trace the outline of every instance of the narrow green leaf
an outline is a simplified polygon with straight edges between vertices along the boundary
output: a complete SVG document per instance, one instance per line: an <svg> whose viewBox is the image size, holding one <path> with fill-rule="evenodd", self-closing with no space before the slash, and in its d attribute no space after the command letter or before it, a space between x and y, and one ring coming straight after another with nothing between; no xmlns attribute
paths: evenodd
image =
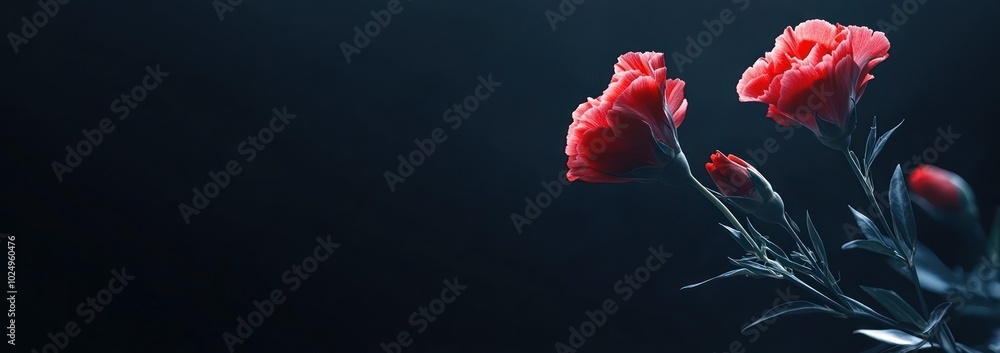
<svg viewBox="0 0 1000 353"><path fill-rule="evenodd" d="M874 241L886 246L887 247L892 250L897 250L894 242L883 234L877 227L872 220L852 207L848 206L854 217L859 228L868 240ZM896 256L894 254L889 256Z"/></svg>
<svg viewBox="0 0 1000 353"><path fill-rule="evenodd" d="M751 271L760 276L775 277L777 276L771 269L757 262L758 259L750 257L752 258L731 259L733 258L728 259L735 265L746 269Z"/></svg>
<svg viewBox="0 0 1000 353"><path fill-rule="evenodd" d="M920 315L920 314L907 303L897 294L890 290L864 286L860 287L874 298L881 304L888 309L893 316L899 321L912 324L919 328L926 327L927 323Z"/></svg>
<svg viewBox="0 0 1000 353"><path fill-rule="evenodd" d="M809 212L807 211L806 217L807 229L818 260L823 266L827 266L827 260L826 256L825 247L811 219Z"/></svg>
<svg viewBox="0 0 1000 353"><path fill-rule="evenodd" d="M742 235L742 232L723 224L719 224L728 231L733 238L746 252L751 253L757 253L755 246L752 246L749 240Z"/></svg>
<svg viewBox="0 0 1000 353"><path fill-rule="evenodd" d="M901 167L897 164L891 181L889 194L890 208L894 224L899 237L900 245L907 247L902 250L907 259L911 259L912 252L914 252L917 238L915 222L908 192Z"/></svg>
<svg viewBox="0 0 1000 353"><path fill-rule="evenodd" d="M897 257L887 258L887 263L892 269L896 271L901 275L908 280L913 281L913 279L909 269L909 264L905 261Z"/></svg>
<svg viewBox="0 0 1000 353"><path fill-rule="evenodd" d="M864 164L867 172L867 166L871 164L872 156L874 150L877 134L877 120L874 116L873 119L872 124L866 143L864 159Z"/></svg>
<svg viewBox="0 0 1000 353"><path fill-rule="evenodd" d="M682 287L681 290L689 289L700 286L714 280L722 278L726 278L740 275L750 277L757 277L753 272L744 268L735 269L711 278L707 280L694 284Z"/></svg>
<svg viewBox="0 0 1000 353"><path fill-rule="evenodd" d="M744 331L763 322L782 315L791 314L822 313L827 313L835 315L839 317L843 317L843 315L828 307L819 305L808 301L792 301L774 307L765 313L761 318L746 326L743 330Z"/></svg>
<svg viewBox="0 0 1000 353"><path fill-rule="evenodd" d="M870 240L854 240L843 245L842 249L846 250L853 249L861 249L870 251L875 253L880 254L891 257L896 257L896 253L879 242Z"/></svg>
<svg viewBox="0 0 1000 353"><path fill-rule="evenodd" d="M759 239L763 242L765 247L769 250L783 258L787 258L787 256L783 250L778 245L774 243L769 239L763 236L760 232L756 230L751 221L747 218L747 230L755 239Z"/></svg>
<svg viewBox="0 0 1000 353"><path fill-rule="evenodd" d="M838 297L847 302L855 314L862 315L871 315L876 317L884 321L889 322L895 324L896 320L885 316L881 314L862 303L846 295L842 294L838 294Z"/></svg>
<svg viewBox="0 0 1000 353"><path fill-rule="evenodd" d="M944 317L948 312L952 305L952 302L945 302L938 305L932 312L929 317L928 323L922 332L926 334L934 330L941 322Z"/></svg>
<svg viewBox="0 0 1000 353"><path fill-rule="evenodd" d="M923 339L911 335L899 330L893 329L887 329L883 330L856 330L855 333L862 334L878 341L895 345L899 345L908 346L921 344L925 342Z"/></svg>
<svg viewBox="0 0 1000 353"><path fill-rule="evenodd" d="M867 175L872 163L880 152L884 147L890 136L902 125L905 120L902 120L898 125L881 136L877 141L870 157L866 162L865 168L866 172L865 174Z"/></svg>

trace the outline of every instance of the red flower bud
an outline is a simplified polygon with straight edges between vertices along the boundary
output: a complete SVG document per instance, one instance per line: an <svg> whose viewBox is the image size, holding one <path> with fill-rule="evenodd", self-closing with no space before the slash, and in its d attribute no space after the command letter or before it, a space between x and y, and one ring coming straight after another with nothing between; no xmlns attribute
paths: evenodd
<svg viewBox="0 0 1000 353"><path fill-rule="evenodd" d="M965 181L958 175L943 169L930 165L920 165L908 176L908 183L916 203L937 218L953 213L969 210L975 210L974 197L971 189Z"/></svg>
<svg viewBox="0 0 1000 353"><path fill-rule="evenodd" d="M746 212L768 222L781 224L785 221L783 203L779 195L773 191L770 184L753 166L736 156L732 155L725 156L720 150L711 156L711 161L704 166L721 193L722 199Z"/></svg>

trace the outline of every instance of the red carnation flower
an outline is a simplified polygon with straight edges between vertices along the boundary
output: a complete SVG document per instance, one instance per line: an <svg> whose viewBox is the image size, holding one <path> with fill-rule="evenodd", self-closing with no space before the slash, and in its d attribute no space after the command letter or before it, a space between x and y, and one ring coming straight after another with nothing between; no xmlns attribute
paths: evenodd
<svg viewBox="0 0 1000 353"><path fill-rule="evenodd" d="M567 137L568 179L595 182L657 181L675 183L691 175L676 138L676 127L682 123L686 115L687 103L683 91L685 83L678 79L666 79L666 68L663 54L654 52L637 53L631 52L619 57L611 83L601 96L595 99L591 98L576 109Z"/></svg>
<svg viewBox="0 0 1000 353"><path fill-rule="evenodd" d="M760 102L768 104L767 116L784 126L797 124L810 128L826 145L839 149L846 148L855 124L852 114L856 103L864 93L867 83L875 77L869 73L875 66L888 58L889 42L884 33L872 30L866 27L834 25L822 20L809 20L793 28L789 27L775 41L775 47L744 72L736 87L741 102Z"/></svg>

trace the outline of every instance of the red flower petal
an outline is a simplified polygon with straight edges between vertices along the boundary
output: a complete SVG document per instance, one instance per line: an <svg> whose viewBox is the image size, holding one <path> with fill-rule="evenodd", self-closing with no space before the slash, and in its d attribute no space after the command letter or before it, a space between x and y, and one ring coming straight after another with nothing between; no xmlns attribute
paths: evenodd
<svg viewBox="0 0 1000 353"><path fill-rule="evenodd" d="M674 127L679 127L685 119L688 105L688 102L685 98L684 93L685 82L679 79L669 79L671 80L666 80L664 92L664 101L665 107L670 113L673 118Z"/></svg>
<svg viewBox="0 0 1000 353"><path fill-rule="evenodd" d="M616 74L628 71L639 71L642 75L653 76L659 83L666 79L666 70L664 54L656 52L645 52L641 53L633 52L629 52L619 57L614 69Z"/></svg>
<svg viewBox="0 0 1000 353"><path fill-rule="evenodd" d="M753 66L744 71L743 75L737 85L737 91L740 102L749 102L753 101L762 102L761 97L764 96L767 89L770 85L773 78L768 68L769 64L763 58L759 58Z"/></svg>
<svg viewBox="0 0 1000 353"><path fill-rule="evenodd" d="M749 197L753 195L754 183L750 180L748 170L749 164L734 155L727 156L718 150L710 157L711 161L705 165L707 171L723 195Z"/></svg>
<svg viewBox="0 0 1000 353"><path fill-rule="evenodd" d="M670 142L675 142L672 136L667 136L665 131L660 128L663 124L670 124L665 112L660 87L652 78L644 76L636 79L617 100L609 114L609 119L617 119L617 121L641 121L651 128L656 139L671 146ZM683 80L670 85L679 91L683 86ZM682 116L686 114L686 105L682 104L684 110L680 112ZM674 100L678 94L674 93ZM683 92L679 93L682 99Z"/></svg>
<svg viewBox="0 0 1000 353"><path fill-rule="evenodd" d="M860 78L857 84L856 92L859 98L863 94L866 83L875 77L869 72L877 65L888 58L889 54L890 44L884 33L874 31L866 27L848 26L849 36L849 40L852 54L857 65L860 69Z"/></svg>

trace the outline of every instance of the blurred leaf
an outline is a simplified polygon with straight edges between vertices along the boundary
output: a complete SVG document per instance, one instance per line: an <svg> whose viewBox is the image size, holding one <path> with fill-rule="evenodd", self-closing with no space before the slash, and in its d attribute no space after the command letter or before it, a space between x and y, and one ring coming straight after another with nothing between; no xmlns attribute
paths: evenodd
<svg viewBox="0 0 1000 353"><path fill-rule="evenodd" d="M827 264L827 260L825 251L825 247L811 219L809 212L807 211L806 217L807 229L816 254L817 258L824 268Z"/></svg>
<svg viewBox="0 0 1000 353"><path fill-rule="evenodd" d="M948 312L952 305L952 302L945 302L938 305L932 312L929 317L928 325L924 328L923 333L928 333L934 330Z"/></svg>
<svg viewBox="0 0 1000 353"><path fill-rule="evenodd" d="M873 154L877 135L877 121L876 117L873 117L872 125L866 142L864 161L865 170L868 170L867 166L870 165L872 160L873 160L872 155Z"/></svg>
<svg viewBox="0 0 1000 353"><path fill-rule="evenodd" d="M880 353L908 353L924 349L932 348L932 346L929 342L925 342L921 344L916 344L908 346L897 346L885 351L880 351Z"/></svg>
<svg viewBox="0 0 1000 353"><path fill-rule="evenodd" d="M876 143L870 157L866 161L865 170L867 175L871 167L872 163L880 152L884 147L886 143L893 133L895 131L902 125L905 120L902 120L897 126L892 129L888 131L879 138Z"/></svg>
<svg viewBox="0 0 1000 353"><path fill-rule="evenodd" d="M963 285L964 277L946 266L930 248L918 242L916 248L914 256L914 265L922 288L929 291L939 294L944 295L953 288ZM909 270L905 268L897 270L909 277Z"/></svg>
<svg viewBox="0 0 1000 353"><path fill-rule="evenodd" d="M891 257L895 257L896 253L891 250L883 245L879 242L870 240L854 240L843 245L842 249L846 250L853 249L861 249L870 251L876 253Z"/></svg>
<svg viewBox="0 0 1000 353"><path fill-rule="evenodd" d="M895 251L898 251L894 242L890 239L882 234L872 220L852 207L848 206L854 217L859 228L868 240L871 240L879 243ZM897 256L893 254L889 256Z"/></svg>
<svg viewBox="0 0 1000 353"><path fill-rule="evenodd" d="M886 329L884 330L856 330L855 333L862 334L879 341L895 345L911 346L925 343L925 340L921 338L913 336L902 331L894 329Z"/></svg>
<svg viewBox="0 0 1000 353"><path fill-rule="evenodd" d="M996 214L994 218L994 222L991 230L991 234L990 241L988 247L988 252L991 262L995 264L1000 263L1000 207L998 207Z"/></svg>
<svg viewBox="0 0 1000 353"><path fill-rule="evenodd" d="M899 321L912 324L919 328L925 327L927 323L919 314L919 313L908 304L897 294L890 290L864 286L860 286L868 293L890 311L891 314Z"/></svg>
<svg viewBox="0 0 1000 353"><path fill-rule="evenodd" d="M959 349L952 333L948 327L946 323L942 323L941 329L937 331L937 336L938 338L936 343L940 343L940 348L948 353L959 353L964 351Z"/></svg>
<svg viewBox="0 0 1000 353"><path fill-rule="evenodd" d="M744 331L763 322L782 315L789 314L824 313L829 313L843 318L843 315L828 307L819 305L808 301L792 301L774 307L765 313L761 318L746 326L743 330Z"/></svg>
<svg viewBox="0 0 1000 353"><path fill-rule="evenodd" d="M890 185L890 192L889 197L891 213L900 242L901 246L905 245L909 248L902 249L904 255L908 260L912 260L912 254L915 248L917 236L916 231L916 227L908 192L901 167L897 164Z"/></svg>
<svg viewBox="0 0 1000 353"><path fill-rule="evenodd" d="M751 271L744 268L735 269L709 279L698 283L682 287L681 290L697 287L704 284L717 279L738 276L757 277L755 273Z"/></svg>

